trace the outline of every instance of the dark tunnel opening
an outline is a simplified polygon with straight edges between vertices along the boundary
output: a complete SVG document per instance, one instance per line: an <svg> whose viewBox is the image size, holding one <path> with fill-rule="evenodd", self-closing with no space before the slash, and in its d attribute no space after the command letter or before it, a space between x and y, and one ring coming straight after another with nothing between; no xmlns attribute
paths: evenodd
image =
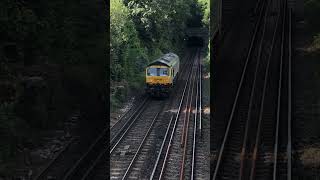
<svg viewBox="0 0 320 180"><path fill-rule="evenodd" d="M193 36L189 36L191 37L186 37L186 45L189 47L203 47L205 42L204 43L204 39L201 37Z"/></svg>

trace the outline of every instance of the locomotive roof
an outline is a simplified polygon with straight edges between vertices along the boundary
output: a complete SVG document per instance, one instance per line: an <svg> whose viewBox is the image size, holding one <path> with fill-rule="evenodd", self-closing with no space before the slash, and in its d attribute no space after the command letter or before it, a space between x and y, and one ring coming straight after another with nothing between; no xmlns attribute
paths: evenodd
<svg viewBox="0 0 320 180"><path fill-rule="evenodd" d="M178 61L178 56L176 54L172 53L168 53L166 54L152 62L147 66L156 65L165 65L170 67L171 66L177 61Z"/></svg>

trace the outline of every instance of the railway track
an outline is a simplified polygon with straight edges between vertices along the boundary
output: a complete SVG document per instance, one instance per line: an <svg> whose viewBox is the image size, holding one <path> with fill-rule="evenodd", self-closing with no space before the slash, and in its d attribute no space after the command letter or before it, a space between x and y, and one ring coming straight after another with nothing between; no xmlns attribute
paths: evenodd
<svg viewBox="0 0 320 180"><path fill-rule="evenodd" d="M268 1L259 1L255 10L260 13L246 58L246 62L244 66L234 102L225 132L223 140L217 157L211 179L291 179L291 63L291 11L287 9L287 1L281 1L281 9L278 9L275 16L271 8L272 0ZM286 36L288 31L289 36Z"/></svg>
<svg viewBox="0 0 320 180"><path fill-rule="evenodd" d="M200 137L197 133L202 126L198 125L198 131L196 125L197 124L201 124L199 118L195 118L198 116L200 100L199 96L201 91L200 78L199 50L195 57L196 60L191 67L192 69L190 72L189 77L184 87L182 95L179 102L179 106L176 114L172 118L167 128L166 133L162 141L161 147L157 155L157 160L153 167L152 173L149 179L178 179L176 178L185 179L193 179L195 174L196 150L197 139Z"/></svg>
<svg viewBox="0 0 320 180"><path fill-rule="evenodd" d="M145 153L144 146L150 146L150 142L154 142L154 138L148 138L151 137L155 137L155 133L152 131L153 127L159 126L158 121L164 123L166 122L160 114L161 110L158 113L156 117L154 117L149 129L141 142L142 134L141 130L147 129L145 127L145 122L140 120L148 119L152 116L146 114L146 112L152 112L160 108L156 106L159 106L164 103L163 107L168 106L169 102L165 102L153 101L147 98L141 101L141 105L137 107L135 111L132 113L125 114L116 124L112 126L111 132L110 155L114 152L116 152L118 148L129 148L131 143L135 140L138 142L141 141L140 147L136 147L136 144L131 144L130 151L135 152L133 157L129 152L127 159L122 159L120 163L116 163L119 167L111 168L111 177L113 177L112 170L120 171L125 170L123 176L116 173L115 179L131 177L135 175L134 171L138 168L131 166L139 166L139 163L134 162L142 162L138 158L145 157L141 154ZM106 179L108 176L105 170L106 168L105 163L109 152L108 148L102 148L100 153L95 159L91 165L87 168L81 179ZM131 135L135 132L141 132L140 137L139 134ZM150 110L149 107L154 107L155 109ZM158 103L158 105L152 105L152 103ZM182 66L186 66L189 64L186 63ZM128 116L127 120L122 120L127 118L124 116ZM116 131L112 128L117 127ZM122 151L121 152L122 153L126 154L126 152ZM140 166L143 166L143 163L140 163ZM139 174L139 168L138 170L136 174ZM120 166L121 162L123 165L123 167ZM125 147L122 146L126 143ZM113 133L112 129L116 133ZM135 137L133 139L130 137Z"/></svg>
<svg viewBox="0 0 320 180"><path fill-rule="evenodd" d="M154 158L156 151L159 139L162 136L164 127L169 123L170 108L175 101L169 101L149 100L148 104L143 107L127 127L122 126L125 131L118 139L116 135L111 141L110 154L111 158L110 177L112 179L145 179L151 174L151 170L148 171L148 165ZM84 179L101 179L104 167L105 167L101 157L106 157L109 153L103 152L93 165L89 169L87 175ZM188 73L186 69L180 73ZM188 62L183 66L188 67ZM183 80L183 75L178 78ZM177 88L179 95L179 84ZM104 171L105 178L107 177ZM165 110L167 106L168 110ZM190 60L192 60L191 56Z"/></svg>
<svg viewBox="0 0 320 180"><path fill-rule="evenodd" d="M62 179L64 180L79 179L83 180L88 179L106 179L110 176L106 171L106 160L110 154L111 160L110 175L111 179L147 179L152 176L153 167L149 164L156 164L156 160L160 149L161 143L168 133L172 131L173 121L173 115L181 113L182 109L175 109L175 105L183 101L184 96L180 97L189 81L189 77L194 66L192 66L194 58L199 54L191 52L183 66L182 70L178 77L178 82L174 95L168 100L159 100L148 98L141 98L137 106L131 109L114 123L110 129L110 144L108 144L108 135L109 129L104 130L85 151L63 152L47 167L34 179ZM70 156L70 152L74 157L70 163L63 162L65 156ZM69 144L77 144L81 140L74 140ZM190 135L194 131L189 131ZM185 81L186 85L182 86Z"/></svg>
<svg viewBox="0 0 320 180"><path fill-rule="evenodd" d="M133 163L137 160L137 156L145 151L141 151L142 146L151 144L155 141L154 136L149 136L151 129L154 129L156 122L160 122L167 119L164 117L159 117L159 115L162 111L165 105L161 102L155 102L150 104L150 108L146 109L145 113L139 118L140 122L139 122L133 127L129 131L126 136L122 136L122 138L118 140L119 143L112 147L110 151L111 161L112 166L110 172L110 179L125 179L129 175L129 171L131 171Z"/></svg>
<svg viewBox="0 0 320 180"><path fill-rule="evenodd" d="M86 179L91 176L91 170L101 162L97 159L107 159L106 152L108 152L108 148L107 142L109 142L108 137L109 130L106 127L91 144L87 144L83 143L79 137L71 139L62 151L34 178L35 180L60 179ZM136 108L134 108L129 111L116 122L110 129L110 135L113 139L121 135L122 131L127 127L136 119L133 119L141 113L148 103L148 98L145 98L140 101L142 103ZM99 174L103 174L104 179L107 175L105 172L106 168L104 165ZM85 150L80 150L84 147L89 147Z"/></svg>
<svg viewBox="0 0 320 180"><path fill-rule="evenodd" d="M170 147L169 142L169 135L173 136L172 133L175 129L175 125L174 121L177 121L177 117L179 117L183 109L182 103L187 96L186 90L188 85L191 86L191 85L195 86L196 82L195 80L197 76L191 75L191 73L195 74L194 69L196 68L193 66L189 66L194 70L188 72L188 69L185 73L192 79L189 78L188 77L183 89L179 89L184 91L180 93L178 89L177 96L178 97L182 94L180 98L173 98L173 101L179 101L169 103L168 110L163 112L169 112L172 108L172 104L177 104L178 102L179 106L175 113L165 113L161 114L165 108L161 108L156 117L154 117L152 122L147 130L145 130L143 138L140 138L140 143L136 150L134 154L130 158L128 155L125 159L121 159L117 154L115 158L114 156L115 161L112 160L113 156L111 154L111 164L116 164L116 165L116 169L111 167L111 179L154 179L161 178L160 172L161 173L167 172L167 169L161 167L165 164L163 159L165 155L165 148ZM196 131L190 131L186 137L190 137ZM184 142L189 142L193 138L189 138L190 140L186 138ZM132 133L137 133L140 128L136 129L138 130L133 130ZM180 152L184 152L186 158L186 149ZM181 165L183 165L183 159L180 159ZM190 57L192 61L195 57ZM122 167L117 167L120 163ZM184 74L183 78L187 78ZM154 164L154 166L150 166L150 164ZM199 66L198 60L196 63ZM146 110L147 113L151 111ZM196 150L191 148L190 150ZM126 148L124 147L119 149ZM190 128L184 129L186 130ZM187 128L187 121L186 126ZM175 172L178 173L179 171Z"/></svg>

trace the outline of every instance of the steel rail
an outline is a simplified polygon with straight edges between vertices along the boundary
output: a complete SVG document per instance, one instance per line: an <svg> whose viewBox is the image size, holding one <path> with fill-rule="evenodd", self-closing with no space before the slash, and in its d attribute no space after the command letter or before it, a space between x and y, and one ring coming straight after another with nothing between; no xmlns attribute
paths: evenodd
<svg viewBox="0 0 320 180"><path fill-rule="evenodd" d="M148 99L149 98L145 98L145 100L141 103L140 104L138 108L137 107L137 111L138 111L140 107L144 104L145 104L145 103ZM129 113L128 112L131 110L127 111L123 116L121 116L120 120L117 121L116 124L115 124L110 128L112 129L125 115ZM179 75L177 78L179 78L181 75L183 71L184 73L185 69L186 68L182 68L181 74L180 72ZM135 111L133 114L129 119L133 119L132 118L136 113ZM117 135L110 141L110 142L114 141L112 140L115 139ZM119 132L121 132L122 131L124 127L123 127ZM186 63L182 64L185 66L186 66ZM185 55L186 57L189 55ZM125 126L127 124L123 125Z"/></svg>
<svg viewBox="0 0 320 180"><path fill-rule="evenodd" d="M75 163L67 172L63 177L63 180L67 180L70 179L75 172L76 170L86 157L88 157L88 155L105 136L106 138L106 133L108 133L109 128L106 128L99 136L94 142L95 143L92 143L88 149Z"/></svg>
<svg viewBox="0 0 320 180"><path fill-rule="evenodd" d="M226 142L229 135L229 133L231 125L236 107L240 93L243 83L245 75L247 71L247 67L249 62L249 60L251 57L252 51L257 34L259 26L262 16L262 12L261 10L259 17L259 18L255 26L255 30L253 36L251 40L250 47L247 56L246 60L242 73L238 88L236 93L235 100L233 104L232 110L230 115L225 133L221 147L219 151L218 159L215 167L214 172L212 179L212 180L216 180L220 166Z"/></svg>
<svg viewBox="0 0 320 180"><path fill-rule="evenodd" d="M258 1L255 6L254 10L254 14L258 13L257 12L257 10L259 6L260 3L261 5L261 0L258 0ZM263 2L262 1L262 3L263 3Z"/></svg>
<svg viewBox="0 0 320 180"><path fill-rule="evenodd" d="M262 33L261 38L258 49L258 53L257 62L255 67L254 78L251 90L250 95L249 105L247 115L245 130L243 141L242 150L240 156L240 167L239 180L242 180L243 176L245 176L244 172L243 172L245 167L244 163L246 154L248 138L252 119L251 114L252 116L252 108L254 101L254 96L256 92L256 86L258 74L262 53L262 49L265 37L266 26L267 22L268 14L271 0L269 0L264 14L264 20L262 29Z"/></svg>
<svg viewBox="0 0 320 180"><path fill-rule="evenodd" d="M199 131L201 138L202 136L202 66L200 60L200 56L199 58L199 67L200 65L199 69L200 73L199 71L200 75L199 76L200 81L199 86L200 86L199 103L199 129L200 133Z"/></svg>
<svg viewBox="0 0 320 180"><path fill-rule="evenodd" d="M168 156L170 151L173 138L173 137L175 133L178 120L180 116L181 108L185 95L186 90L188 83L189 85L190 76L191 76L193 72L192 70L189 74L187 81L184 88L183 93L180 100L178 111L175 118L174 124L170 137L166 151L166 152L162 166L159 178L159 180L161 180L163 175L164 170L166 166Z"/></svg>
<svg viewBox="0 0 320 180"><path fill-rule="evenodd" d="M276 34L278 27L278 23L280 18L280 14L279 12L276 22L276 26L273 35L272 43L271 44L271 49L267 64L266 71L265 69L264 85L263 90L261 103L259 117L258 126L258 130L257 130L255 143L253 156L252 161L250 177L250 180L253 180L255 177L255 173L256 163L258 151L258 147L260 143L260 137L262 122L264 110L266 90L267 90L267 84L269 76L270 70L269 72L270 63L274 46Z"/></svg>
<svg viewBox="0 0 320 180"><path fill-rule="evenodd" d="M187 71L187 68L185 68L189 65L189 61L187 60L187 62L183 63L183 68L179 68L182 69L181 72L178 73L178 76L176 80L177 82L182 76L183 78L182 74L186 72L184 71ZM184 59L192 59L192 52L190 56L189 54L184 56L186 57ZM188 53L190 52L188 51L187 51Z"/></svg>
<svg viewBox="0 0 320 180"><path fill-rule="evenodd" d="M188 107L189 102L190 98L190 97L191 96L187 95L187 102L185 106L185 114L183 123L182 134L186 133L185 132L185 127L184 129L187 119L189 113L190 115L190 109ZM181 137L181 147L183 147L184 138L186 137L182 136ZM189 94L191 86L189 86L187 94ZM198 54L198 50L197 48L196 55ZM191 72L192 70L192 65L191 67Z"/></svg>
<svg viewBox="0 0 320 180"><path fill-rule="evenodd" d="M139 112L132 121L131 123L122 135L118 140L116 144L114 145L110 151L110 154L112 154L114 150L121 141L126 134L131 128L131 127L140 116L141 115L143 111L146 106L143 106L143 108L141 108ZM111 141L110 143L112 143Z"/></svg>
<svg viewBox="0 0 320 180"><path fill-rule="evenodd" d="M85 180L88 179L89 176L93 169L94 168L95 168L103 156L107 155L108 149L109 148L107 148L103 150L94 161L92 164L86 171L81 179L81 180Z"/></svg>
<svg viewBox="0 0 320 180"><path fill-rule="evenodd" d="M142 112L142 111L146 106L149 100L148 96L143 102L143 103L140 104L137 109L128 119L128 120L122 127L114 137L110 140L110 144L112 144L115 140L122 132L126 127L128 123L129 123L131 122L129 128L128 126L126 131L127 131L135 121ZM132 119L132 123L131 120L132 118L133 120Z"/></svg>
<svg viewBox="0 0 320 180"><path fill-rule="evenodd" d="M105 137L106 137L106 133L110 132L109 131L109 126L107 129L106 127L89 147L81 156L75 163L66 173L63 178L64 180L69 179L70 179L75 172L76 170L84 160L101 140ZM142 110L148 99L147 97L140 105L134 113L130 116L129 120L133 118L138 112ZM113 137L116 138L130 121L129 121L127 122L126 122L119 132ZM136 115L139 116L139 115L140 114ZM37 177L40 178L40 177L41 176ZM48 166L47 168L49 168Z"/></svg>
<svg viewBox="0 0 320 180"><path fill-rule="evenodd" d="M289 12L289 35L288 39L289 37L288 58L288 65L289 63L288 72L288 136L287 155L288 160L287 169L287 179L290 180L292 179L292 163L291 165L292 157L291 159L292 151L291 130L291 126L292 106L292 88L291 90L292 84L292 60L292 10L290 7Z"/></svg>
<svg viewBox="0 0 320 180"><path fill-rule="evenodd" d="M133 109L131 108L119 118L117 122L110 127L110 132L118 123L119 125L120 121L122 121L123 118L128 114L129 114L129 112Z"/></svg>
<svg viewBox="0 0 320 180"><path fill-rule="evenodd" d="M172 119L171 118L167 131L167 134L169 130L171 125ZM163 150L160 150L159 154L158 159L160 158L161 152ZM157 161L155 165L155 169L157 166L157 164L159 160L158 160ZM165 136L163 143L165 142L166 138ZM186 68L183 69L185 70L181 72L184 72L186 71ZM185 66L189 63L185 63L184 66ZM178 108L181 109L181 106ZM190 59L192 59L191 57Z"/></svg>
<svg viewBox="0 0 320 180"><path fill-rule="evenodd" d="M76 164L69 169L66 176L65 175L65 179L72 175L73 174L75 170L79 165L82 161L90 152L97 143L102 136L101 134L106 134L104 133L108 130L106 129L105 129L95 141L96 142L92 143L88 150L84 153L76 163ZM140 111L140 112L135 119L142 113L143 105L145 105L148 99L150 98L145 98L141 104L140 103L138 107L129 118L129 121L127 121L113 138L111 141L111 144L114 140L122 131L134 116ZM92 165L87 169L82 179L86 179L102 157L107 152L108 148L104 148L106 149L102 151L94 161ZM110 129L111 131L120 121L121 123L122 119L133 109L131 109L128 111L123 115L120 118ZM133 123L133 121L130 126L128 128L126 132L128 131ZM42 176L40 173L39 177ZM182 73L184 71L183 69ZM185 67L185 62L184 65Z"/></svg>
<svg viewBox="0 0 320 180"><path fill-rule="evenodd" d="M201 76L200 67L201 66L200 61L200 56L199 59L199 66L198 77L200 77L200 78L197 79L197 83L196 100L195 104L194 121L193 137L192 154L191 172L191 180L195 179L194 178L195 160L196 143L197 125L198 106L198 100L200 95L201 89L201 84L200 86L201 81Z"/></svg>
<svg viewBox="0 0 320 180"><path fill-rule="evenodd" d="M172 115L166 131L164 138L162 142L162 144L160 150L158 154L157 159L153 168L153 170L151 175L149 179L152 180L154 178L155 172L160 160L160 157L164 147L166 139L167 139L167 136L169 132L173 119L173 115Z"/></svg>
<svg viewBox="0 0 320 180"><path fill-rule="evenodd" d="M198 66L197 66L195 71L196 71L193 77L191 78L194 80L190 82L193 82L191 87L191 91L190 96L188 93L188 95L191 99L188 105L189 106L188 110L186 126L182 128L184 129L182 136L184 136L183 154L182 159L180 171L180 180L183 180L184 178L185 165L186 157L187 145L188 135L189 127L190 117L190 113L192 109L193 96L194 92L194 87L197 76ZM199 52L200 51L196 52L199 53Z"/></svg>
<svg viewBox="0 0 320 180"><path fill-rule="evenodd" d="M277 105L276 127L275 146L274 153L275 153L274 157L273 176L273 180L276 180L277 178L277 168L278 152L279 134L280 119L281 109L281 98L282 80L283 63L284 55L284 42L285 30L285 26L286 12L285 3L283 3L283 8L282 25L281 44L281 50L279 70L278 90Z"/></svg>
<svg viewBox="0 0 320 180"><path fill-rule="evenodd" d="M83 176L81 180L83 180L87 179L92 172L92 171L97 165L103 156L105 156L108 150L108 148L104 148L106 149L102 151L94 161L91 166L87 169ZM183 66L185 67L188 63L184 63ZM185 72L185 68L183 68L183 72L182 70L181 73ZM187 55L184 57L187 58ZM178 75L181 76L181 74Z"/></svg>
<svg viewBox="0 0 320 180"><path fill-rule="evenodd" d="M128 167L123 177L122 176L122 180L126 179L132 166L141 150L142 147L145 142L145 141L150 133L151 130L159 115L162 110L162 107L161 110L157 113L153 119L153 120L146 133L139 146L137 150Z"/></svg>
<svg viewBox="0 0 320 180"><path fill-rule="evenodd" d="M188 109L190 98L192 102L192 96L189 96L190 90L192 89L190 85L188 88L187 95L187 102L185 106L185 115L183 121L182 134L180 143L181 147L184 147L184 143L185 135L184 137L185 131L185 129L186 123L189 121L190 109L189 107ZM193 79L193 76L192 77ZM192 80L191 81L192 83Z"/></svg>
<svg viewBox="0 0 320 180"><path fill-rule="evenodd" d="M183 127L185 126L187 114L191 112L190 111L187 107L187 105L189 101L189 96L187 96L187 102L185 108L185 112L186 110L185 114L186 114L184 118L183 125ZM183 147L184 136L181 136L181 147ZM187 94L189 94L190 88L189 86ZM184 134L185 129L183 128L183 133L181 134ZM192 68L191 69L192 71Z"/></svg>
<svg viewBox="0 0 320 180"><path fill-rule="evenodd" d="M44 178L44 176L48 171L51 166L52 168L53 163L55 163L61 156L70 146L75 140L76 138L74 138L74 137L70 139L57 155L48 163L46 167L44 167L41 171L34 179L35 180L39 180L43 178Z"/></svg>
<svg viewBox="0 0 320 180"><path fill-rule="evenodd" d="M109 126L107 129L106 127L89 147L87 151L85 151L72 167L69 169L64 177L64 179L66 179L70 178L76 169L82 162L92 150L96 145L106 134L109 130ZM41 179L48 170L57 160L65 151L69 146L75 140L73 137L72 140L68 142L66 147L51 161L50 162L41 172L37 175L36 180ZM130 119L141 109L142 105L144 105L147 100L146 98L140 105L137 109L129 119ZM129 110L111 127L111 129L122 120L122 118L129 113L130 110ZM128 123L124 123L126 124L121 128L123 129L126 125ZM120 133L119 131L118 135ZM115 138L117 136L116 134Z"/></svg>
<svg viewBox="0 0 320 180"><path fill-rule="evenodd" d="M129 113L132 109L131 107L130 110L129 110L121 116L117 122L112 126L110 127L110 131L118 124L122 121L127 114L129 114ZM146 97L141 104L140 102L140 106L142 104L144 104L144 103L147 99Z"/></svg>
<svg viewBox="0 0 320 180"><path fill-rule="evenodd" d="M109 129L113 130L111 129L117 124L129 113L131 109L130 110L125 113L125 114L121 116L119 120ZM145 100L141 103L140 104L138 108L137 109L138 112L139 108L140 107L149 99L147 98L145 98ZM180 72L179 75L177 78L179 78L183 71L184 73L185 69L186 68L182 68L181 74ZM133 116L137 113L135 111L133 114L129 119L133 118L131 117ZM185 55L185 56L184 60L187 56L189 55ZM182 65L186 66L186 63L185 63ZM123 129L122 129L118 132L120 133ZM115 139L118 134L114 137ZM126 124L122 127L124 128L124 127ZM112 141L113 140L109 141L112 142Z"/></svg>

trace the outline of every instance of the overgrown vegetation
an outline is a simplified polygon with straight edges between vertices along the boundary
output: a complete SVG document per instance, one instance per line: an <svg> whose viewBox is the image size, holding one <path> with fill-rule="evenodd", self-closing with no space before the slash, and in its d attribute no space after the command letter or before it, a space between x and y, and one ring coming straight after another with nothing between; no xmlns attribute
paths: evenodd
<svg viewBox="0 0 320 180"><path fill-rule="evenodd" d="M203 17L202 21L204 25L205 23L205 26L209 27L210 23L210 0L198 0L198 2L201 7L203 13Z"/></svg>
<svg viewBox="0 0 320 180"><path fill-rule="evenodd" d="M320 14L320 1L318 0L305 0L305 8L304 6L305 17L308 27L313 34L314 36L313 42L309 49L308 50L319 53L320 49L320 20L319 22Z"/></svg>
<svg viewBox="0 0 320 180"><path fill-rule="evenodd" d="M160 0L156 1L140 0L110 0L110 21L111 43L110 41L111 63L110 67L111 69L111 107L117 106L127 98L128 92L143 89L144 69L147 64L164 53L173 52L179 55L183 52L185 33L186 26L195 26L199 23L201 27L201 17L204 25L208 27L209 21L209 0L186 0L182 1Z"/></svg>
<svg viewBox="0 0 320 180"><path fill-rule="evenodd" d="M33 142L30 136L31 132L35 132L56 127L64 122L74 108L80 109L84 116L90 117L91 122L95 122L101 105L100 99L105 89L104 85L106 72L103 66L106 61L106 41L105 6L104 1L93 1L75 0L65 1L61 0L49 1L19 1L1 0L0 5L0 31L1 35L0 50L0 163L14 156L19 146L23 146L26 140Z"/></svg>
<svg viewBox="0 0 320 180"><path fill-rule="evenodd" d="M210 0L198 0L198 2L202 10L203 15L202 22L206 28L210 29ZM204 60L205 70L207 72L211 71L210 70L210 41L209 39L208 48L206 50L207 55Z"/></svg>
<svg viewBox="0 0 320 180"><path fill-rule="evenodd" d="M320 33L318 33L318 34L314 36L313 41L311 45L308 49L308 51L313 52L318 52L319 54L320 50Z"/></svg>
<svg viewBox="0 0 320 180"><path fill-rule="evenodd" d="M320 148L318 147L309 147L304 149L303 148L302 154L300 158L304 166L310 168L315 168L315 169L320 167Z"/></svg>

